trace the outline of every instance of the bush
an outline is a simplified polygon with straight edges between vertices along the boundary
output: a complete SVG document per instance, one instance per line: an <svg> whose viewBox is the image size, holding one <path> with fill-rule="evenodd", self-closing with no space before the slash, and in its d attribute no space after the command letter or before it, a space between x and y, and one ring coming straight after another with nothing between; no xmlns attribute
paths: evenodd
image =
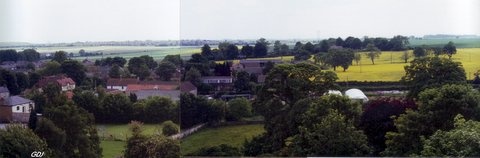
<svg viewBox="0 0 480 158"><path fill-rule="evenodd" d="M169 120L170 121L166 121L162 123L162 134L166 136L169 136L179 133L180 129L178 125Z"/></svg>
<svg viewBox="0 0 480 158"><path fill-rule="evenodd" d="M385 134L396 129L393 122L392 116L398 116L404 113L407 108L416 109L416 105L414 101L405 99L389 98L379 98L377 99L371 100L365 105L363 113L361 117L361 127L364 131L368 138L369 143L374 149L374 154L377 155L385 149Z"/></svg>
<svg viewBox="0 0 480 158"><path fill-rule="evenodd" d="M225 144L221 144L221 145L210 147L206 147L202 148L197 151L193 153L187 154L190 156L240 156L242 155L239 148L235 147Z"/></svg>
<svg viewBox="0 0 480 158"><path fill-rule="evenodd" d="M250 102L245 98L235 98L237 99L230 100L228 103L227 116L227 120L229 120L236 121L241 119L244 117L248 117L252 115L252 106Z"/></svg>

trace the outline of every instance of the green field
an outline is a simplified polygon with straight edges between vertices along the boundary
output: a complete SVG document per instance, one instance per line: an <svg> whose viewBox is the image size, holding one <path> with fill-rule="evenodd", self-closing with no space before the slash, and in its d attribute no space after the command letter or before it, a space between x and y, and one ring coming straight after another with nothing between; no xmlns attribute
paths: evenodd
<svg viewBox="0 0 480 158"><path fill-rule="evenodd" d="M226 144L238 147L241 147L245 139L250 139L254 136L258 135L264 132L263 124L258 124L254 125L248 125L228 126L213 128L202 129L202 130L181 140L181 151L182 155L194 152L203 147L209 147L218 145L222 144Z"/></svg>
<svg viewBox="0 0 480 158"><path fill-rule="evenodd" d="M120 140L125 141L127 137L129 137L131 134L129 130L129 126L126 124L104 124L102 125L97 125L97 129L100 137L106 139L113 138L117 140ZM141 127L143 127L143 134L150 135L154 134L157 130L161 133L161 125L153 124L145 124Z"/></svg>
<svg viewBox="0 0 480 158"><path fill-rule="evenodd" d="M41 54L53 53L60 50L65 51L69 53L73 53L75 57L72 59L82 60L86 58L95 60L103 57L101 55L95 56L82 57L78 57L78 52L82 49L90 53L98 53L102 52L104 58L109 57L121 56L127 59L134 57L137 57L143 55L147 55L152 56L155 60L162 59L167 55L175 55L179 54L183 56L190 56L190 54L200 52L200 48L198 47L161 46L101 46L74 46L70 47L39 47L35 49ZM13 49L17 49L17 51L21 51L28 48L11 48ZM9 47L4 49L10 49Z"/></svg>
<svg viewBox="0 0 480 158"><path fill-rule="evenodd" d="M103 150L102 154L104 158L114 158L122 155L122 153L125 147L126 143L125 141L108 141L102 140L100 144L100 145Z"/></svg>
<svg viewBox="0 0 480 158"><path fill-rule="evenodd" d="M443 39L409 39L409 42L412 47L420 46L425 45L440 47L442 47L450 41L454 42L457 48L480 48L480 38L462 38L456 39L450 38L447 38Z"/></svg>
<svg viewBox="0 0 480 158"><path fill-rule="evenodd" d="M102 139L101 144L100 144L103 150L102 154L106 158L112 158L121 155L125 147L127 136L128 138L131 134L129 130L129 126L126 124L98 124L97 127L99 137ZM146 135L150 135L154 134L157 130L157 129L161 129L161 126L156 124L144 124L142 133Z"/></svg>

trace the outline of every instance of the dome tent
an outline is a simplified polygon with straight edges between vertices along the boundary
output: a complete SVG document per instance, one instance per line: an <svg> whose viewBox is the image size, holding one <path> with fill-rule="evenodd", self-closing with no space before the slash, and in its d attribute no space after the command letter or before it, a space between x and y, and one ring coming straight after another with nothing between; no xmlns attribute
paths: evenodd
<svg viewBox="0 0 480 158"><path fill-rule="evenodd" d="M355 100L360 101L364 103L368 101L368 98L361 90L357 89L350 89L346 91L345 92L345 96L346 96L352 100Z"/></svg>

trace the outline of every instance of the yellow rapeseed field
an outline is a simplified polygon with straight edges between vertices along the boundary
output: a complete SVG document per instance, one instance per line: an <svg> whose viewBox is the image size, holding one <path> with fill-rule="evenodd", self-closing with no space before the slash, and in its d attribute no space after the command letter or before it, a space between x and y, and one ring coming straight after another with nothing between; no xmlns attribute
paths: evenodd
<svg viewBox="0 0 480 158"><path fill-rule="evenodd" d="M371 61L365 54L365 52L360 52L362 53L361 60L358 64L354 61L353 63L346 72L343 72L343 68L339 67L338 66L336 72L339 79L338 81L399 81L401 77L405 75L404 66L408 64L402 59L403 51L383 51L379 58L375 59L375 65L373 65ZM461 62L465 70L468 79L473 79L473 75L476 71L480 70L480 48L460 48L462 49L457 49L457 53L451 58L455 61ZM249 60L272 59L283 60L287 62L291 61L293 58L293 56L286 56L282 57L262 58L247 59ZM413 51L409 51L410 58L408 62L412 61L414 58L412 52ZM233 63L238 63L238 60L234 60ZM217 63L223 63L223 61L217 61ZM441 56L446 58L448 56Z"/></svg>
<svg viewBox="0 0 480 158"><path fill-rule="evenodd" d="M369 58L366 55L362 54L362 59L358 66L355 62L350 66L348 70L344 73L342 68L337 68L336 72L339 78L339 81L397 81L401 79L401 77L405 75L404 66L407 65L401 57L403 54L403 52L398 52L386 51L381 54L379 58L375 60L375 65L373 65ZM451 58L455 61L461 62L465 70L468 79L472 79L473 75L476 71L480 70L480 48L463 48L461 49L457 49L457 53ZM413 60L413 57L409 59L409 60L409 61ZM411 50L409 53L413 56Z"/></svg>

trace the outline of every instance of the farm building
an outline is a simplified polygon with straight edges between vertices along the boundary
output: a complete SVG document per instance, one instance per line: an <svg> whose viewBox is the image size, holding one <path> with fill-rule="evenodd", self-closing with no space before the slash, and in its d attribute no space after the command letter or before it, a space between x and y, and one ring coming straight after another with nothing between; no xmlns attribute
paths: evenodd
<svg viewBox="0 0 480 158"><path fill-rule="evenodd" d="M360 102L364 103L368 101L368 98L361 90L357 89L350 89L346 91L345 92L345 96L346 96L352 100L356 101L360 101Z"/></svg>

